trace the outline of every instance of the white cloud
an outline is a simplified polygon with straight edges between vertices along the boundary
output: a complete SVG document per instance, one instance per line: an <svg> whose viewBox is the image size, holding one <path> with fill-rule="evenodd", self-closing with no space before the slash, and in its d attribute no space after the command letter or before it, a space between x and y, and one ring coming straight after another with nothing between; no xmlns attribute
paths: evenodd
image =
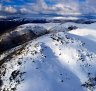
<svg viewBox="0 0 96 91"><path fill-rule="evenodd" d="M54 5L53 5L48 6L50 5L46 4L44 0L38 0L37 5L35 5L35 8L39 10L36 10L43 13L47 13L51 14L49 13L63 14L68 14L72 13L70 14L75 13L80 13L79 10L78 6L79 2L78 0L52 0L50 1L54 1L58 2ZM72 1L72 2L71 3L71 1Z"/></svg>
<svg viewBox="0 0 96 91"><path fill-rule="evenodd" d="M2 11L2 7L3 7L1 3L0 5L0 11Z"/></svg>
<svg viewBox="0 0 96 91"><path fill-rule="evenodd" d="M28 9L23 7L23 8L20 9L21 13L31 13L32 11Z"/></svg>
<svg viewBox="0 0 96 91"><path fill-rule="evenodd" d="M66 14L85 14L92 13L96 13L96 0L85 0L85 2L80 2L82 3L78 2L81 0L48 0L51 2L55 2L55 4L50 5L45 2L45 0L36 0L36 3L26 3L25 5L17 6L19 5L13 6L2 6L4 5L0 4L0 11L8 12L11 13L15 13L19 11L19 13L23 13L30 14L28 13L35 14L43 13L46 14L53 14L51 13L59 14L63 14L61 15ZM10 2L13 0L6 0L7 1L5 2ZM2 1L6 1L4 0L2 0Z"/></svg>
<svg viewBox="0 0 96 91"><path fill-rule="evenodd" d="M0 19L5 19L6 17L7 16L0 15Z"/></svg>
<svg viewBox="0 0 96 91"><path fill-rule="evenodd" d="M17 9L11 6L6 6L4 9L5 12L12 13L17 13Z"/></svg>
<svg viewBox="0 0 96 91"><path fill-rule="evenodd" d="M75 4L71 6L67 4L61 3L57 4L53 7L56 9L56 10L58 14L69 14L76 13L80 13L77 5L75 5ZM73 6L75 7L72 7Z"/></svg>
<svg viewBox="0 0 96 91"><path fill-rule="evenodd" d="M80 10L81 8L82 13L96 13L96 0L85 0L87 1L82 4Z"/></svg>
<svg viewBox="0 0 96 91"><path fill-rule="evenodd" d="M25 13L31 14L29 13L34 14L38 14L38 12L34 10L34 11L31 9L24 7L22 7L22 9L21 7L19 11L22 13L27 14Z"/></svg>

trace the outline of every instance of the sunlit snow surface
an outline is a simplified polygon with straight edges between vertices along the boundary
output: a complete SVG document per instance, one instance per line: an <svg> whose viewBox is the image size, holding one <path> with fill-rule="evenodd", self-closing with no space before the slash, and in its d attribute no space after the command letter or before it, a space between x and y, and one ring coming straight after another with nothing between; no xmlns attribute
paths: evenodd
<svg viewBox="0 0 96 91"><path fill-rule="evenodd" d="M11 56L6 58L4 61L6 61L1 67L1 79L3 80L3 84L1 88L1 91L96 91L96 23L88 24L78 24L70 22L69 23L59 24L40 24L45 28L49 29L50 33L37 38L27 43L22 50L18 51L16 49L12 49L7 52L12 53L9 51L15 51ZM70 31L66 29L70 26L76 26L77 28ZM22 26L24 27L29 26L34 26L30 24L26 24ZM0 59L8 54L6 52L6 55L2 54Z"/></svg>

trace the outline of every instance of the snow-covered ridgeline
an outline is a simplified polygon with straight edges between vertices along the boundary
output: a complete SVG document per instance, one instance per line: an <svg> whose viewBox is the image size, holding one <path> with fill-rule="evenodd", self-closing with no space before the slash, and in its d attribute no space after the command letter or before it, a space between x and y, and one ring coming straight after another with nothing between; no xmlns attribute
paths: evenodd
<svg viewBox="0 0 96 91"><path fill-rule="evenodd" d="M41 91L39 90L46 91L64 91L62 90L69 91L95 91L96 89L96 54L95 45L91 44L92 43L96 44L96 39L95 35L96 31L96 23L91 24L89 25L85 24L67 23L65 24L61 24L62 28L60 26L56 26L49 31L58 30L59 30L68 29L69 26L75 26L78 28L77 29L66 32L63 31L53 32L49 34L42 36L27 43L27 44L19 53L17 52L13 54L12 54L10 60L6 59L6 61L1 67L2 71L1 72L1 79L3 80L2 85L1 91L5 90L5 91L9 90L10 91ZM90 35L89 36L85 36L88 35ZM91 34L92 37L90 37Z"/></svg>

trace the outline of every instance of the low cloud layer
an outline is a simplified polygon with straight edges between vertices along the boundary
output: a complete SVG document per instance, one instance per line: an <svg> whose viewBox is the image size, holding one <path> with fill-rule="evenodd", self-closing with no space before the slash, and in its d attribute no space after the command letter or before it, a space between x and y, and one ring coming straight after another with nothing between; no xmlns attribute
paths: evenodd
<svg viewBox="0 0 96 91"><path fill-rule="evenodd" d="M1 0L0 3L0 10L1 14L5 13L14 14L57 14L61 15L68 14L91 14L96 13L96 1L94 0Z"/></svg>

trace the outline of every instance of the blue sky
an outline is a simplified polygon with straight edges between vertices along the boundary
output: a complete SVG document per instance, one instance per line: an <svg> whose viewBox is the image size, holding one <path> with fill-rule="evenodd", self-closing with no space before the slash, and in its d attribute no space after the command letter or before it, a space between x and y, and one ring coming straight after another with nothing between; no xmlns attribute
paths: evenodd
<svg viewBox="0 0 96 91"><path fill-rule="evenodd" d="M70 14L89 14L96 13L96 9L95 11L96 5L96 0L0 0L0 14L12 14L10 15L15 14L42 14L40 13L45 14L53 14L53 13L58 15L59 13L59 15Z"/></svg>
<svg viewBox="0 0 96 91"><path fill-rule="evenodd" d="M1 0L0 2L4 4L5 5L18 5L16 6L20 5L24 5L25 4L26 6L26 3L35 3L39 1L37 0L38 1L34 0ZM45 0L45 1L48 5L52 5L56 4L57 0ZM87 0L77 0L80 2L85 2ZM60 2L60 1L59 0L59 2Z"/></svg>

